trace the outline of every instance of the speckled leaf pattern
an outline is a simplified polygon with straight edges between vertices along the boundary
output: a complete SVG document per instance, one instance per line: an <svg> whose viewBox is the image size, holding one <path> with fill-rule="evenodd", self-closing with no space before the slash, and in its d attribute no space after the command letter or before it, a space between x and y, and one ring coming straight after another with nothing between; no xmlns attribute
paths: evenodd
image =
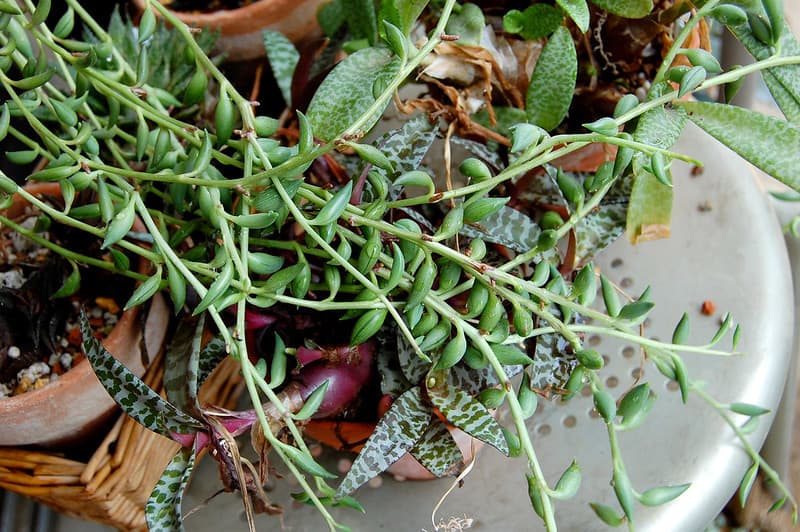
<svg viewBox="0 0 800 532"><path fill-rule="evenodd" d="M568 29L562 26L552 34L538 59L530 81L526 99L526 110L529 122L539 126L548 131L558 126L566 116L572 99L576 81L577 71L577 58L576 51L572 37Z"/></svg>
<svg viewBox="0 0 800 532"><path fill-rule="evenodd" d="M731 105L703 102L686 102L680 104L689 114L691 120L711 135L754 165L795 190L800 192L800 175L798 171L797 158L800 153L800 127L760 113Z"/></svg>
<svg viewBox="0 0 800 532"><path fill-rule="evenodd" d="M800 65L784 65L762 71L762 75L769 90L778 105L788 120L795 124L800 123ZM752 33L748 24L745 24L730 28L739 40L755 58L759 60L766 59L773 55L774 50L757 39ZM785 24L779 42L780 56L793 56L800 55L800 44L789 26Z"/></svg>
<svg viewBox="0 0 800 532"><path fill-rule="evenodd" d="M397 355L398 348L397 341L398 332L396 325L383 327L376 336L378 344L378 349L376 355L376 364L381 377L381 392L392 397L397 397L410 388L410 384L403 374Z"/></svg>
<svg viewBox="0 0 800 532"><path fill-rule="evenodd" d="M632 166L635 177L626 220L626 230L629 240L633 243L665 237L669 235L669 228L672 206L672 189L662 184L650 173L645 168L649 166L649 156L638 152L634 157ZM669 109L658 107L644 113L640 118L634 134L635 140L668 150L677 140L686 124L686 112L680 107ZM664 90L663 86L660 90L655 90L651 96L658 96Z"/></svg>
<svg viewBox="0 0 800 532"><path fill-rule="evenodd" d="M265 30L263 33L263 39L267 57L275 79L287 106L291 106L291 85L294 72L300 56L293 44L282 33L272 30Z"/></svg>
<svg viewBox="0 0 800 532"><path fill-rule="evenodd" d="M493 151L490 147L485 144L455 136L450 139L451 144L462 147L472 155L478 158L497 171L504 167L503 161L498 151Z"/></svg>
<svg viewBox="0 0 800 532"><path fill-rule="evenodd" d="M556 2L575 23L582 32L586 32L589 26L590 18L589 8L587 4L586 0L556 0Z"/></svg>
<svg viewBox="0 0 800 532"><path fill-rule="evenodd" d="M427 429L432 417L432 410L423 402L421 389L415 386L396 399L390 408L378 423L373 433L367 441L337 491L337 496L343 496L351 493L372 478L384 471L404 454L413 448Z"/></svg>
<svg viewBox="0 0 800 532"><path fill-rule="evenodd" d="M202 315L199 319L179 321L172 339L166 349L164 375L163 380L168 401L180 410L196 416L200 416L200 406L197 399L197 385L200 345L205 321Z"/></svg>
<svg viewBox="0 0 800 532"><path fill-rule="evenodd" d="M549 334L537 337L533 364L531 366L531 386L540 390L563 389L576 364L575 357L565 353L570 344L559 335Z"/></svg>
<svg viewBox="0 0 800 532"><path fill-rule="evenodd" d="M316 136L326 141L333 139L343 132L363 114L367 112L370 106L374 103L373 83L388 83L399 68L399 61L388 49L382 48L370 47L359 50L339 63L324 80L315 94L309 106L307 114ZM381 115L384 109L380 109L364 124L363 131L368 131Z"/></svg>
<svg viewBox="0 0 800 532"><path fill-rule="evenodd" d="M183 531L181 503L186 486L195 461L195 448L181 448L167 466L150 495L145 508L146 522L150 530L167 532L178 531Z"/></svg>
<svg viewBox="0 0 800 532"><path fill-rule="evenodd" d="M429 471L437 477L443 477L456 474L463 460L463 456L458 446L444 423L437 419L431 424L415 447L411 450L411 454Z"/></svg>
<svg viewBox="0 0 800 532"><path fill-rule="evenodd" d="M168 437L170 432L187 434L203 427L199 422L180 411L157 394L106 350L100 341L94 335L85 313L82 312L80 319L84 350L98 378L111 396L127 414L148 429Z"/></svg>
<svg viewBox="0 0 800 532"><path fill-rule="evenodd" d="M580 266L592 260L600 252L616 240L625 229L629 199L632 187L633 178L620 178L603 199L597 209L578 222L575 227L576 245L576 264Z"/></svg>
<svg viewBox="0 0 800 532"><path fill-rule="evenodd" d="M638 19L646 16L653 10L653 0L591 0L593 4L612 13L625 18Z"/></svg>
<svg viewBox="0 0 800 532"><path fill-rule="evenodd" d="M227 355L226 345L224 340L220 337L216 337L212 339L201 349L199 357L198 380L198 386L202 385L211 373Z"/></svg>
<svg viewBox="0 0 800 532"><path fill-rule="evenodd" d="M479 237L488 242L500 244L518 252L524 252L536 246L537 240L541 231L538 225L527 215L511 207L505 206L496 212L484 218L478 223L464 226L459 233L472 238Z"/></svg>
<svg viewBox="0 0 800 532"><path fill-rule="evenodd" d="M448 421L468 434L494 447L504 454L508 456L508 446L500 425L485 406L464 391L445 383L427 391L432 403Z"/></svg>
<svg viewBox="0 0 800 532"><path fill-rule="evenodd" d="M423 159L436 137L436 125L429 120L425 114L419 114L403 124L401 128L393 130L384 135L376 144L387 157L398 175L410 171L418 169ZM402 191L401 187L394 187L390 192L390 199L397 199ZM385 170L374 166L373 170L389 180Z"/></svg>
<svg viewBox="0 0 800 532"><path fill-rule="evenodd" d="M496 386L499 382L492 368L488 366L481 369L475 369L462 365L458 365L451 367L448 371L447 380L450 385L461 389L471 394L476 394L485 389L491 387ZM518 374L522 371L523 366L519 365L506 365L503 369L507 377L511 378Z"/></svg>
<svg viewBox="0 0 800 532"><path fill-rule="evenodd" d="M397 334L397 354L403 374L408 381L413 384L421 382L430 368L431 364L421 359L417 354L406 338L401 334Z"/></svg>

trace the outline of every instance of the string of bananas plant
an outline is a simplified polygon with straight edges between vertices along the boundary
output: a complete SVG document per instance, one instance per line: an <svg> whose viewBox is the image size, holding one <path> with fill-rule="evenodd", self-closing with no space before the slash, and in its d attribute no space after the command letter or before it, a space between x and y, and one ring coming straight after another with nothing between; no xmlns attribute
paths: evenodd
<svg viewBox="0 0 800 532"><path fill-rule="evenodd" d="M572 497L581 482L580 464L572 463L555 483L546 478L526 426L541 395L576 396L586 386L609 436L612 485L620 507L592 506L605 524L633 526L635 505L659 505L679 496L688 486L632 486L617 443L617 433L640 425L655 400L646 382L615 398L598 377L604 358L584 342L586 334L615 336L642 347L648 363L678 383L683 400L697 392L728 420L754 464L743 480L743 499L760 469L782 492L774 508L797 502L727 413L757 418L767 411L751 404L719 404L689 379L680 352L720 355L735 353L740 328L728 317L707 345L686 345L688 317L680 319L670 342L645 338L639 328L654 305L647 292L628 300L593 266L592 257L625 230L634 242L664 232L672 201L671 161L702 163L670 149L689 120L795 191L800 188L794 155L800 147L800 46L785 24L781 2L653 1L571 0L533 3L527 10L487 9L453 0L372 2L336 0L319 12L328 47L302 54L278 32L264 32L267 56L288 112L268 117L223 74L216 59L208 57L209 36L182 24L156 0L151 0L136 29L116 16L106 31L78 0L66 0L67 11L49 26L50 0L0 1L0 137L22 145L5 155L22 170L20 176L0 176L4 202L19 193L51 222L80 229L102 241L101 257L59 247L2 215L0 222L64 256L76 265L64 286L78 290L82 265L89 264L141 281L126 306L144 305L158 290L170 293L177 325L166 355L166 399L157 395L107 353L84 320L84 346L98 376L124 410L145 426L182 444L147 503L148 524L154 530L181 529L181 497L198 452L207 448L220 463L224 487L241 490L251 529L253 512L280 512L264 492L270 454L283 462L300 485L299 499L315 505L331 529L347 529L328 513L329 505L360 506L350 494L408 452L436 476L459 474L464 461L449 431L453 426L509 456L522 457L532 508L550 531L558 528L552 500ZM302 436L316 418L340 419L368 412L377 425L342 482L316 462ZM622 80L614 63L589 59L580 42L602 38L598 22L662 27L636 50L655 45L645 84L639 75ZM238 360L253 409L234 413L198 403L197 390L223 356ZM689 96L719 89L729 96L747 75L762 72L786 120ZM757 59L753 64L725 71L707 49L689 46L689 39L707 37L709 24L726 25ZM600 146L605 159L590 171L573 172L563 157ZM26 192L20 181L59 181L62 196L42 199ZM578 107L590 87L614 89L610 104ZM248 430L261 461L255 464L241 456L234 437ZM374 129L389 106L399 109L399 126L379 135ZM430 169L425 161L434 144L444 142L444 167ZM397 91L410 81L422 82L423 95L406 99ZM130 269L131 253L153 263L148 276ZM499 424L492 412L501 407L511 413L509 426ZM148 232L130 231L137 216ZM732 348L718 347L730 335Z"/></svg>

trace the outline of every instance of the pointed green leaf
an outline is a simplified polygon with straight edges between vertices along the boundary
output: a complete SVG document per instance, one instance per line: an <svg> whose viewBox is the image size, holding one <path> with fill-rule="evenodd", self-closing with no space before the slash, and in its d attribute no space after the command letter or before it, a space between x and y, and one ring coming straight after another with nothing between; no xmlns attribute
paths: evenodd
<svg viewBox="0 0 800 532"><path fill-rule="evenodd" d="M200 406L197 399L198 383L199 358L203 333L205 324L205 318L202 314L198 319L182 319L178 324L172 338L166 348L164 374L163 381L168 401L182 411L190 412L195 416L200 416Z"/></svg>
<svg viewBox="0 0 800 532"><path fill-rule="evenodd" d="M463 460L463 456L458 446L444 423L437 420L430 425L421 438L411 451L412 455L429 471L438 478L454 474Z"/></svg>
<svg viewBox="0 0 800 532"><path fill-rule="evenodd" d="M705 102L681 102L680 104L689 114L690 119L711 135L750 162L767 173L795 190L800 190L800 175L797 171L796 153L800 153L800 127L761 113L730 105Z"/></svg>
<svg viewBox="0 0 800 532"><path fill-rule="evenodd" d="M494 447L504 454L508 456L508 446L501 427L489 410L479 401L460 389L446 384L428 390L431 402L442 414L448 421L468 434Z"/></svg>
<svg viewBox="0 0 800 532"><path fill-rule="evenodd" d="M349 56L337 65L328 75L317 90L309 106L307 114L313 130L318 137L325 141L332 140L343 132L372 106L375 101L372 88L375 82L388 83L399 69L400 62L391 51L385 48L370 48L360 50ZM362 133L370 129L381 116L382 108L368 119L362 130L354 133Z"/></svg>
<svg viewBox="0 0 800 532"><path fill-rule="evenodd" d="M347 182L347 184L334 194L332 198L321 208L318 214L310 223L317 226L325 226L337 220L344 211L349 203L353 187L353 180Z"/></svg>
<svg viewBox="0 0 800 532"><path fill-rule="evenodd" d="M293 415L293 418L297 420L305 420L314 415L319 408L324 398L330 382L329 380L325 380L322 384L317 387L308 397L305 403L297 413Z"/></svg>
<svg viewBox="0 0 800 532"><path fill-rule="evenodd" d="M404 454L412 449L420 439L429 426L432 415L431 409L423 403L421 388L414 387L398 397L378 423L374 431L353 463L350 470L337 490L337 497L351 493L372 478L384 471Z"/></svg>
<svg viewBox="0 0 800 532"><path fill-rule="evenodd" d="M181 448L169 463L158 481L146 503L145 514L147 525L150 530L183 531L181 504L184 492L195 462L195 448Z"/></svg>
<svg viewBox="0 0 800 532"><path fill-rule="evenodd" d="M741 481L738 492L738 497L741 507L745 507L748 498L751 490L756 480L759 468L759 464L756 462L748 469Z"/></svg>
<svg viewBox="0 0 800 532"><path fill-rule="evenodd" d="M380 19L389 22L401 30L404 35L408 35L411 30L413 25L428 3L428 0L385 0L380 3Z"/></svg>
<svg viewBox="0 0 800 532"><path fill-rule="evenodd" d="M566 116L571 103L575 86L577 73L577 55L572 37L569 31L563 25L550 37L537 61L529 86L526 99L526 111L529 121L549 131L559 125Z"/></svg>
<svg viewBox="0 0 800 532"><path fill-rule="evenodd" d="M626 18L635 19L642 18L649 14L653 9L653 0L591 0L593 4L613 14Z"/></svg>
<svg viewBox="0 0 800 532"><path fill-rule="evenodd" d="M588 29L590 21L590 15L588 6L586 0L556 0L556 2L575 23L582 33L585 33Z"/></svg>
<svg viewBox="0 0 800 532"><path fill-rule="evenodd" d="M113 356L94 335L86 315L82 312L80 318L80 322L84 350L98 378L108 392L126 413L146 428L169 438L171 432L186 434L194 432L203 426L198 421L180 411L161 397Z"/></svg>
<svg viewBox="0 0 800 532"><path fill-rule="evenodd" d="M209 341L200 352L199 356L197 381L199 387L204 382L211 373L228 354L225 342L221 336L217 336Z"/></svg>
<svg viewBox="0 0 800 532"><path fill-rule="evenodd" d="M646 506L658 506L664 504L673 500L686 491L690 486L690 484L685 484L670 486L662 486L649 489L642 493L639 497L639 501Z"/></svg>
<svg viewBox="0 0 800 532"><path fill-rule="evenodd" d="M267 57L275 79L287 106L291 105L292 101L291 96L291 84L295 69L300 57L300 55L290 40L284 36L281 32L273 30L265 30L263 33L263 39Z"/></svg>
<svg viewBox="0 0 800 532"><path fill-rule="evenodd" d="M612 527L618 527L624 522L623 517L619 516L616 510L606 505L598 503L590 503L590 506L597 516L606 524Z"/></svg>

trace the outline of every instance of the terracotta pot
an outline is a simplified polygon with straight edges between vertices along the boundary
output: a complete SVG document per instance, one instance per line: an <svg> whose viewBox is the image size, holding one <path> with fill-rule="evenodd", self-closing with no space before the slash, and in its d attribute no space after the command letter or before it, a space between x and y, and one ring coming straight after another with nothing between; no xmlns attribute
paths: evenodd
<svg viewBox="0 0 800 532"><path fill-rule="evenodd" d="M56 380L39 389L11 397L0 399L0 446L12 446L35 445L54 447L73 445L82 439L92 435L107 422L117 410L116 404L95 376L88 360L84 358ZM103 342L106 348L119 360L140 377L145 369L142 363L141 342L143 333L147 352L153 355L159 351L164 340L170 312L162 296L157 294L153 301L143 328L139 318L140 307L136 307L123 313L115 327ZM60 195L58 183L35 183L25 189L37 195L47 194ZM22 211L26 203L17 195L8 211L11 216ZM140 262L140 271L147 271L149 264L146 260ZM137 220L134 230L145 231L142 222Z"/></svg>
<svg viewBox="0 0 800 532"><path fill-rule="evenodd" d="M329 0L257 0L252 3L237 9L215 11L207 13L180 11L172 11L178 18L189 26L201 27L219 31L220 35L216 45L216 51L226 54L228 60L243 60L264 58L266 54L263 43L262 31L268 29L280 31L295 43L321 36L321 31L317 23L316 15L318 7ZM136 10L141 14L145 4L144 0L132 0Z"/></svg>

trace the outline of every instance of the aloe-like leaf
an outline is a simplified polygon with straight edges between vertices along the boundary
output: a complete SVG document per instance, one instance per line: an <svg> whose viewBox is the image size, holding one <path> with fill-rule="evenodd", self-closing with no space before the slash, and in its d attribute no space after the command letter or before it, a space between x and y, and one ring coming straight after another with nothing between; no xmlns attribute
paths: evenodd
<svg viewBox="0 0 800 532"><path fill-rule="evenodd" d="M402 372L406 379L411 383L419 383L424 377L427 372L430 368L431 364L421 359L403 334L397 334L396 336L398 358Z"/></svg>
<svg viewBox="0 0 800 532"><path fill-rule="evenodd" d="M486 407L479 401L462 390L451 386L445 382L440 385L428 390L431 401L448 421L468 434L494 447L507 456L509 449L500 425Z"/></svg>
<svg viewBox="0 0 800 532"><path fill-rule="evenodd" d="M588 30L590 19L590 12L586 0L556 0L556 2L573 21L582 32L586 32Z"/></svg>
<svg viewBox="0 0 800 532"><path fill-rule="evenodd" d="M390 408L378 423L374 431L353 463L350 470L337 490L337 496L343 496L351 493L372 478L384 471L404 454L414 447L429 426L432 415L431 409L423 402L421 389L415 386L396 399Z"/></svg>
<svg viewBox="0 0 800 532"><path fill-rule="evenodd" d="M225 342L219 335L209 341L201 350L199 356L197 378L198 387L202 385L211 373L228 354Z"/></svg>
<svg viewBox="0 0 800 532"><path fill-rule="evenodd" d="M541 230L538 225L526 214L511 207L504 206L495 212L485 217L477 223L463 226L459 233L473 238L480 237L485 241L502 245L518 252L525 252L536 246Z"/></svg>
<svg viewBox="0 0 800 532"><path fill-rule="evenodd" d="M577 55L573 40L569 30L562 26L555 31L549 39L538 59L530 81L526 99L526 110L529 122L537 125L548 131L557 127L566 116L571 103L575 86L577 73Z"/></svg>
<svg viewBox="0 0 800 532"><path fill-rule="evenodd" d="M633 159L634 182L628 209L626 229L630 241L634 243L661 238L668 236L672 205L672 189L661 184L655 176L647 170L649 166L649 156L638 152ZM681 108L669 109L658 107L643 114L639 119L634 136L635 141L666 149L670 148L679 137L686 123L686 112ZM666 87L654 91L652 96L658 96Z"/></svg>
<svg viewBox="0 0 800 532"><path fill-rule="evenodd" d="M184 492L195 461L195 451L193 447L180 449L167 466L147 500L145 511L146 522L150 530L183 531L181 504Z"/></svg>
<svg viewBox="0 0 800 532"><path fill-rule="evenodd" d="M263 33L263 40L268 60L277 84L280 90L286 104L291 106L291 84L295 69L300 57L300 55L290 40L284 36L281 32L273 30L265 30Z"/></svg>
<svg viewBox="0 0 800 532"><path fill-rule="evenodd" d="M762 71L762 75L769 90L781 110L789 121L796 124L800 122L800 64L775 67ZM746 23L738 26L729 27L737 38L756 59L761 60L771 57L774 53L775 49L763 43L753 35L750 25ZM800 55L800 43L791 30L785 24L777 46L780 56L793 56Z"/></svg>
<svg viewBox="0 0 800 532"><path fill-rule="evenodd" d="M797 172L796 154L800 152L800 127L764 114L731 105L703 102L680 102L681 107L687 111L691 120L708 133L759 168L793 189L800 191L800 176Z"/></svg>
<svg viewBox="0 0 800 532"><path fill-rule="evenodd" d="M593 4L613 14L626 18L635 19L642 18L649 14L653 9L653 0L590 0Z"/></svg>
<svg viewBox="0 0 800 532"><path fill-rule="evenodd" d="M206 318L202 314L199 319L192 320L188 319L180 321L172 338L166 349L164 375L163 380L168 401L184 412L190 412L195 416L200 416L200 406L197 399L199 359L202 337Z"/></svg>
<svg viewBox="0 0 800 532"><path fill-rule="evenodd" d="M412 456L418 460L420 464L437 477L442 477L454 474L463 460L463 456L458 446L444 423L437 420L430 425L421 438L411 451Z"/></svg>
<svg viewBox="0 0 800 532"><path fill-rule="evenodd" d="M307 116L317 137L327 141L335 138L369 110L370 106L374 104L373 84L387 84L397 72L401 63L391 51L385 48L369 47L357 51L339 63L326 77L316 92L308 108ZM381 116L383 109L379 110L369 117L362 130L354 133L359 134L369 130Z"/></svg>
<svg viewBox="0 0 800 532"><path fill-rule="evenodd" d="M113 356L95 336L85 312L81 312L80 323L84 351L91 364L96 375L111 396L127 414L148 429L168 437L173 433L191 433L202 427L201 423L184 413L162 398Z"/></svg>
<svg viewBox="0 0 800 532"><path fill-rule="evenodd" d="M536 341L534 361L531 367L531 387L539 389L564 388L577 363L574 355L568 355L569 343L559 335L550 334L537 337Z"/></svg>

